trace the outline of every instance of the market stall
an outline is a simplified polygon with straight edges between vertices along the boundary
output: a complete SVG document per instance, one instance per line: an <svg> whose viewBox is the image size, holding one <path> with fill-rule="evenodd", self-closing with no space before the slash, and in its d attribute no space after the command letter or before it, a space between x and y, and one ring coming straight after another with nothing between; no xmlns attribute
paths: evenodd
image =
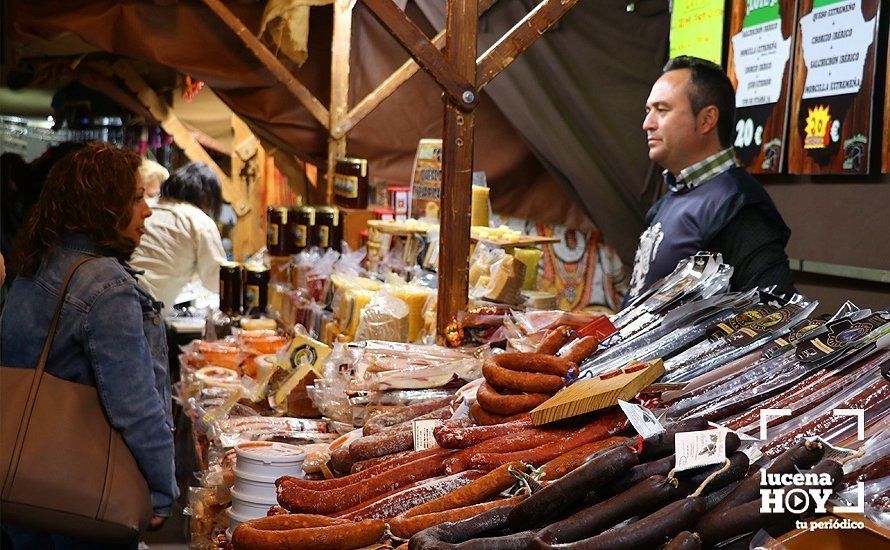
<svg viewBox="0 0 890 550"><path fill-rule="evenodd" d="M179 397L193 421L206 470L190 495L193 544L251 549L291 547L316 548L411 547L557 548L708 547L728 541L817 547L831 539L887 544L887 422L890 406L889 314L846 305L833 315L813 315L817 304L803 296L777 297L766 291L727 292L733 268L712 254L702 253L681 262L672 275L619 313L608 317L490 305L456 315L450 327L448 347L408 342L410 312L384 307L380 295L394 299L397 291L331 275L333 303L349 301L348 293L370 293L369 306L360 311L355 341L321 342L304 329L257 331L252 316L232 314L233 334L217 342L194 342L181 357L183 380ZM296 293L306 302L319 295L316 283L292 283L276 282L277 293ZM280 301L268 310L282 328L294 328L292 317L282 323ZM336 319L336 308L316 301L314 307ZM810 496L804 503L784 495Z"/></svg>

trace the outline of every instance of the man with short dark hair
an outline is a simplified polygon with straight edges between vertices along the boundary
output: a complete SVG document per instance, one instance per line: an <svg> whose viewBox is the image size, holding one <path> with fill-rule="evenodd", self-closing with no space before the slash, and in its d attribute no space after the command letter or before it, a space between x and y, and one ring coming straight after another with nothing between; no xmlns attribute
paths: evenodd
<svg viewBox="0 0 890 550"><path fill-rule="evenodd" d="M648 227L641 236L627 299L633 299L657 281L672 272L680 260L702 249L722 253L724 261L735 268L731 283L733 291L775 285L780 293L794 291L793 282L784 248L791 234L764 188L735 162L732 148L735 96L731 82L721 68L712 62L693 57L681 56L669 61L660 77L653 86L646 104L646 115L642 127L646 131L650 159L661 165L668 191L649 211L646 218Z"/></svg>

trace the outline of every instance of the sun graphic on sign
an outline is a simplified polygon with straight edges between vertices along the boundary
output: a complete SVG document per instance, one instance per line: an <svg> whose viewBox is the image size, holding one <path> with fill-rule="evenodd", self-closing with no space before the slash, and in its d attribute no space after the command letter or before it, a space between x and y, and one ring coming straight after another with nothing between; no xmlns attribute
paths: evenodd
<svg viewBox="0 0 890 550"><path fill-rule="evenodd" d="M808 113L805 130L806 134L804 145L806 149L814 149L826 147L829 141L829 130L831 119L828 106L819 105L811 109L808 109Z"/></svg>

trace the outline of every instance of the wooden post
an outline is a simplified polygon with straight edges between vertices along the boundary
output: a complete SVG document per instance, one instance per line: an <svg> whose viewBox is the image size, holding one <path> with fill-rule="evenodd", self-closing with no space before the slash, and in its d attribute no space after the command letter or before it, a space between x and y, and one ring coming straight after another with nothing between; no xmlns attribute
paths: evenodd
<svg viewBox="0 0 890 550"><path fill-rule="evenodd" d="M251 209L245 216L240 216L232 232L233 258L237 261L243 261L245 257L256 252L265 244L265 180L268 166L266 153L246 123L234 114L232 120L233 131L232 174L233 184L238 187L247 199Z"/></svg>
<svg viewBox="0 0 890 550"><path fill-rule="evenodd" d="M450 95L445 96L443 147L443 179L441 192L440 227L441 239L439 265L439 291L437 315L437 330L440 337L454 314L466 307L469 267L471 195L474 142L474 112L466 110L468 105L475 106L479 100L475 95L478 12L478 0L448 0L446 22L447 41L445 51L446 59L459 78L469 82L473 90L463 92L463 104L456 103Z"/></svg>
<svg viewBox="0 0 890 550"><path fill-rule="evenodd" d="M349 63L351 44L352 14L356 0L334 0L334 14L331 65L331 96L329 128L333 129L347 116L348 106L349 74ZM337 158L343 158L346 154L346 142L345 133L336 136L331 132L328 139L328 153L326 177L326 187L325 202L330 206L333 202L333 176Z"/></svg>

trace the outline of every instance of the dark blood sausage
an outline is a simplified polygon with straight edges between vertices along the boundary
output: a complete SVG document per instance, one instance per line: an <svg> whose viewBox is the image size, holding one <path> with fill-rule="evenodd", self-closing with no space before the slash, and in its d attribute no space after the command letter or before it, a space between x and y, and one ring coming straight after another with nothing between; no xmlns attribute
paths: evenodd
<svg viewBox="0 0 890 550"><path fill-rule="evenodd" d="M445 545L459 544L484 535L503 530L508 527L507 516L514 506L500 506L489 509L474 517L467 519L449 523L445 523L431 527L419 532L409 539L409 550L428 550L454 547Z"/></svg>
<svg viewBox="0 0 890 550"><path fill-rule="evenodd" d="M511 415L529 411L548 400L552 395L545 393L516 393L512 394L500 392L486 382L478 388L477 395L477 401L486 411L501 415Z"/></svg>
<svg viewBox="0 0 890 550"><path fill-rule="evenodd" d="M707 421L703 418L699 417L693 417L688 419L673 423L665 427L665 431L651 437L644 439L640 456L640 461L643 462L673 454L675 447L675 434L681 432L696 431L700 431L708 429Z"/></svg>
<svg viewBox="0 0 890 550"><path fill-rule="evenodd" d="M554 355L574 336L574 330L567 326L561 326L549 331L545 336L541 343L537 347L536 352L541 354Z"/></svg>
<svg viewBox="0 0 890 550"><path fill-rule="evenodd" d="M561 357L570 362L579 365L588 357L595 352L599 344L599 339L593 336L585 336L573 344L571 348L563 355Z"/></svg>
<svg viewBox="0 0 890 550"><path fill-rule="evenodd" d="M441 456L432 455L428 457L393 468L361 482L335 489L323 491L316 491L292 485L282 485L277 488L279 505L293 512L323 514L331 514L351 508L363 502L418 481L441 475L444 469Z"/></svg>
<svg viewBox="0 0 890 550"><path fill-rule="evenodd" d="M377 542L384 535L385 523L381 520L370 520L357 523L319 523L312 525L306 524L299 527L291 527L298 522L291 521L288 515L261 518L244 522L236 528L232 538L234 546L240 550L329 550L333 548L348 550L365 547Z"/></svg>
<svg viewBox="0 0 890 550"><path fill-rule="evenodd" d="M550 374L562 378L568 377L570 373L577 374L577 365L570 362L563 358L546 354L509 352L497 355L485 362L500 368L515 372Z"/></svg>
<svg viewBox="0 0 890 550"><path fill-rule="evenodd" d="M432 400L399 407L394 411L377 415L368 420L363 428L363 436L371 435L391 426L402 423L433 411L440 408L448 406L452 400L451 396L445 398Z"/></svg>
<svg viewBox="0 0 890 550"><path fill-rule="evenodd" d="M613 550L621 548L657 548L679 532L690 529L705 510L704 497L689 497L674 502L647 516L626 526L614 528L593 537L552 547L569 550L581 549L588 550Z"/></svg>
<svg viewBox="0 0 890 550"><path fill-rule="evenodd" d="M474 402L471 407L470 411L473 418L477 423L483 426L491 426L499 424L504 424L528 418L528 413L522 413L514 415L500 415L487 412L480 406L478 402Z"/></svg>
<svg viewBox="0 0 890 550"><path fill-rule="evenodd" d="M745 503L735 505L729 509L719 509L715 508L706 514L696 523L694 531L698 533L704 544L709 545L752 531L780 523L784 523L797 516L793 513L777 514L762 514L760 510L762 505L761 498L756 498ZM843 469L837 462L830 460L824 460L809 471L816 474L828 473L834 483L832 489L837 487L843 480ZM798 486L788 485L783 488L786 492ZM759 481L761 476L756 475Z"/></svg>
<svg viewBox="0 0 890 550"><path fill-rule="evenodd" d="M683 531L674 537L662 550L698 550L702 548L702 542L697 534L687 531Z"/></svg>
<svg viewBox="0 0 890 550"><path fill-rule="evenodd" d="M488 360L483 363L483 375L487 382L496 388L507 389L524 392L539 393L554 393L563 387L565 383L564 378L558 375L510 370L498 365L492 360Z"/></svg>
<svg viewBox="0 0 890 550"><path fill-rule="evenodd" d="M821 444L802 442L799 446L789 449L774 461L772 465L766 469L766 473L793 473L798 469L806 469L812 467L822 458L824 451ZM754 474L743 480L738 487L717 504L712 512L719 512L753 500L760 496L760 476L758 471Z"/></svg>
<svg viewBox="0 0 890 550"><path fill-rule="evenodd" d="M668 481L666 476L659 475L650 477L633 487L609 499L582 510L539 531L536 536L538 540L529 548L534 548L542 543L552 544L573 542L599 534L604 530L635 516L645 516L673 501L683 497L683 492Z"/></svg>
<svg viewBox="0 0 890 550"><path fill-rule="evenodd" d="M635 451L626 446L621 446L602 453L563 477L545 486L539 491L533 494L525 501L517 505L509 515L509 524L514 531L521 531L544 523L559 512L567 509L584 499L586 494L633 467L638 461Z"/></svg>
<svg viewBox="0 0 890 550"><path fill-rule="evenodd" d="M534 531L526 531L507 535L475 539L454 545L452 550L525 550L532 539L534 535Z"/></svg>
<svg viewBox="0 0 890 550"><path fill-rule="evenodd" d="M654 475L665 475L673 469L675 464L675 458L673 454L637 466L604 487L600 491L603 496L609 496L617 494ZM741 442L737 434L728 431L725 437L726 454L734 453L739 447ZM643 440L641 457L645 455L648 440ZM666 443L659 442L660 449L668 449ZM680 473L681 476L694 474L691 472L687 474ZM684 428L678 431L689 431ZM653 450L648 455L652 456ZM673 440L673 436L668 439Z"/></svg>
<svg viewBox="0 0 890 550"><path fill-rule="evenodd" d="M519 430L533 427L531 421L526 414L522 419L509 423L492 426L453 427L445 425L436 427L434 431L434 436L438 444L443 448L460 449L467 448L486 440L503 435L509 434Z"/></svg>

